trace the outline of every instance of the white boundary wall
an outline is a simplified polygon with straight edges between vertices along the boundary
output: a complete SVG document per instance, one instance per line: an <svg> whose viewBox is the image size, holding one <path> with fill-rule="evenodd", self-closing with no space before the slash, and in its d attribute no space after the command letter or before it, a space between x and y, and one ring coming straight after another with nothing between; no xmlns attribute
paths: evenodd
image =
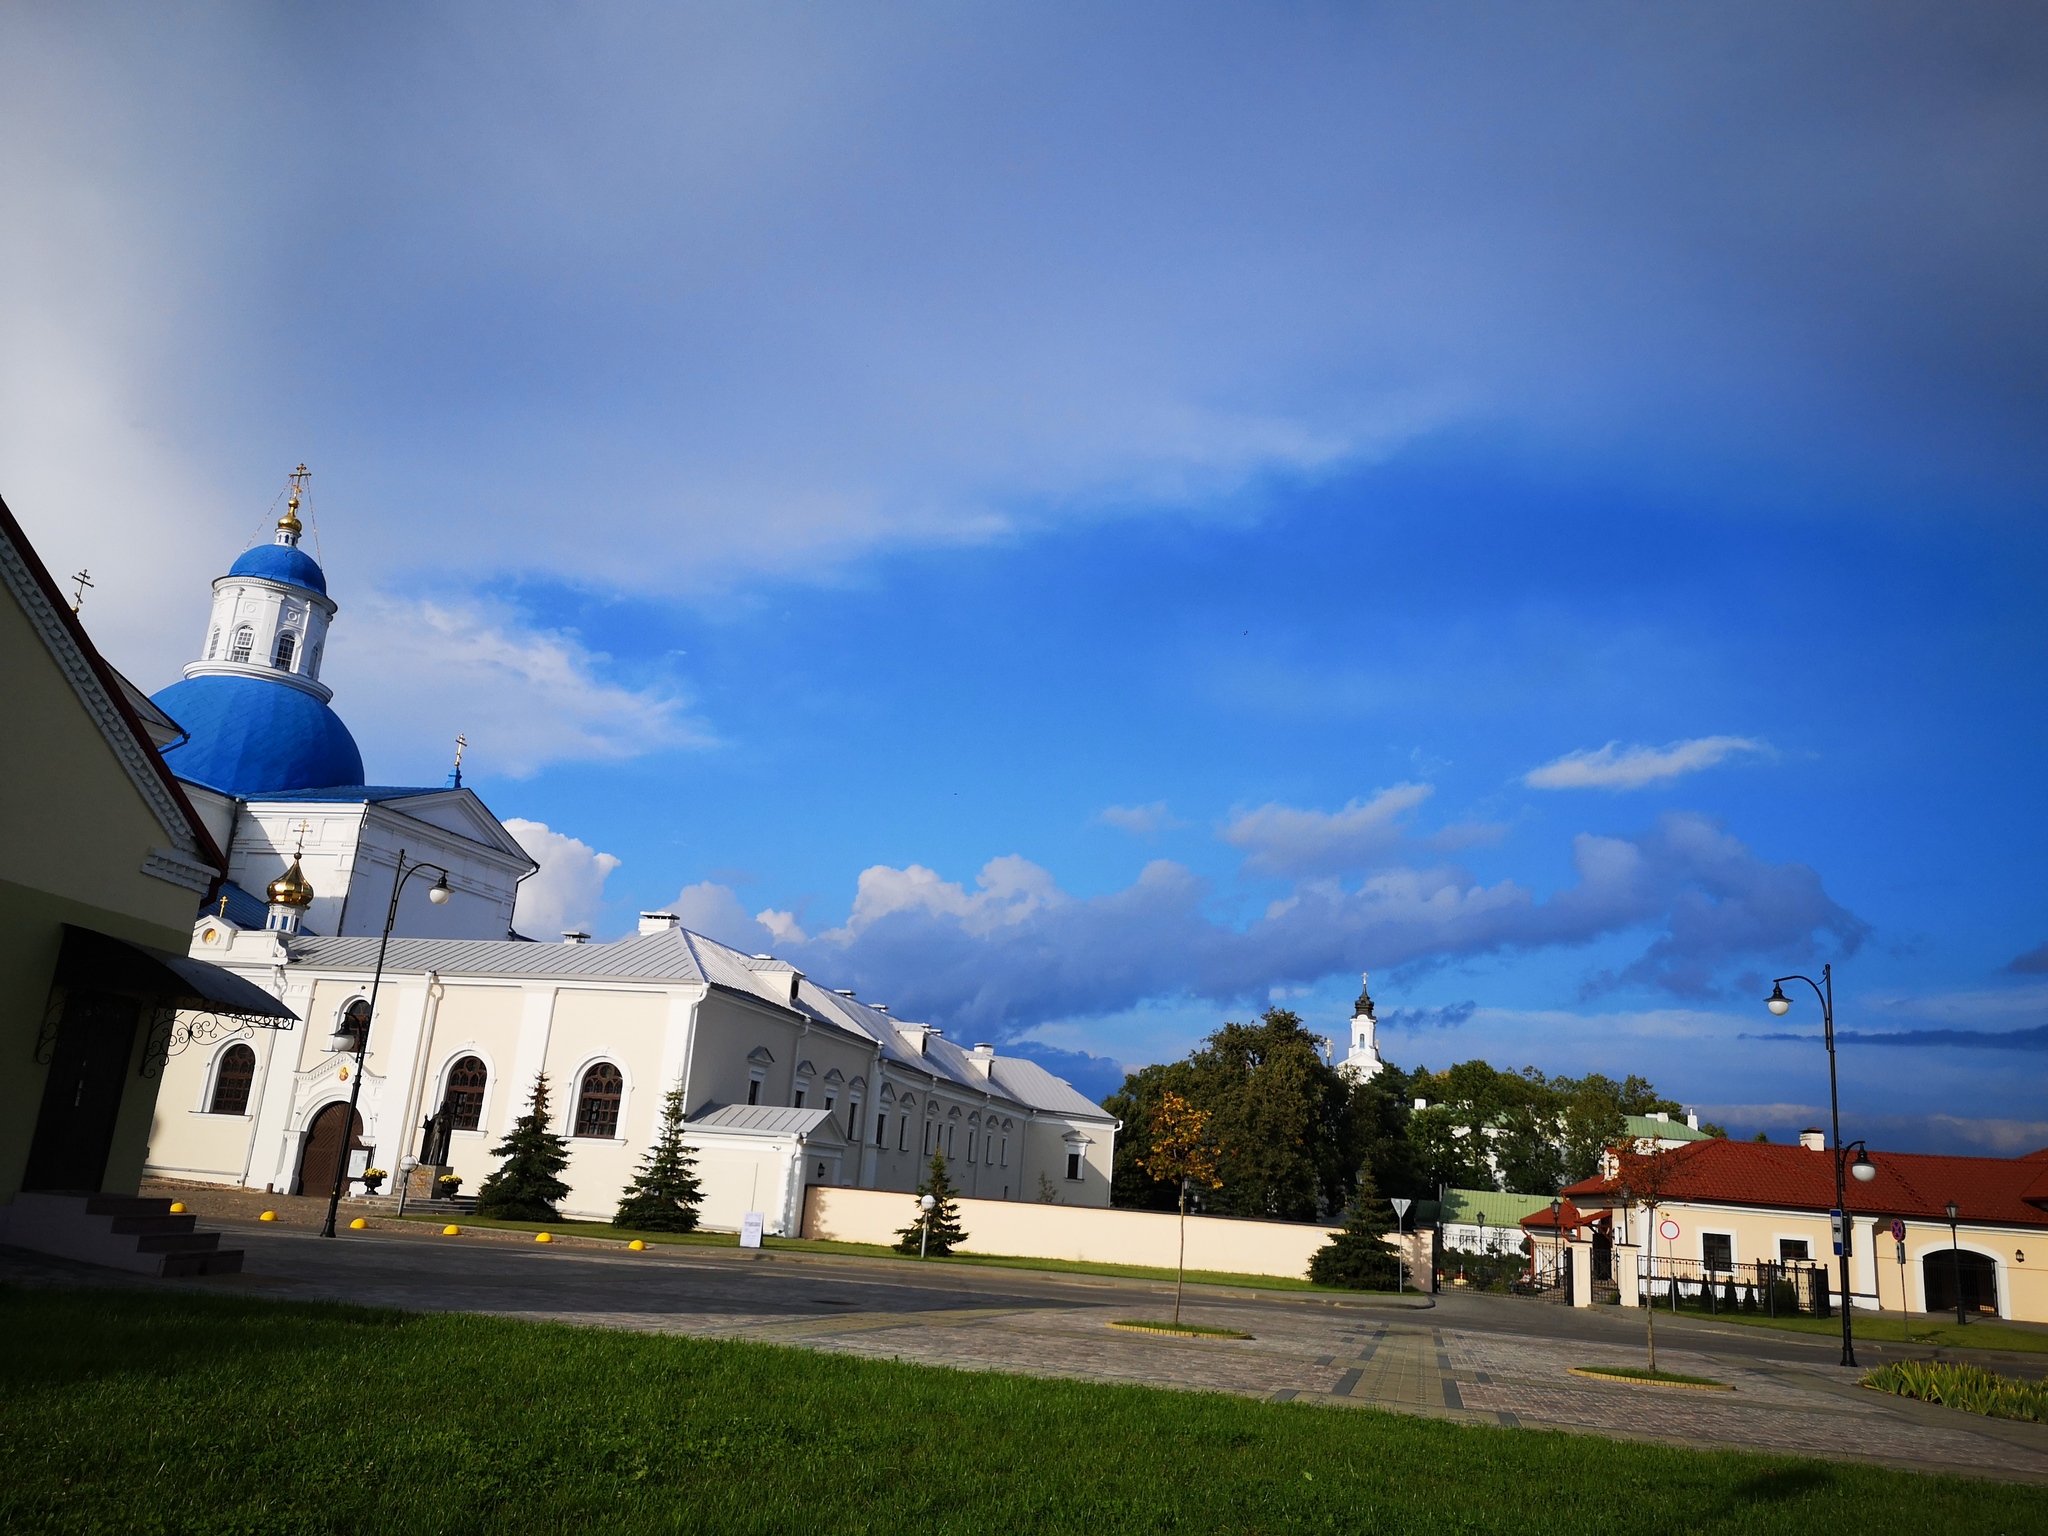
<svg viewBox="0 0 2048 1536"><path fill-rule="evenodd" d="M1175 1268L1178 1259L1178 1214L1024 1202L962 1199L958 1203L967 1237L961 1252ZM1186 1265L1191 1269L1304 1279L1311 1257L1337 1229L1316 1224L1189 1216L1186 1223ZM915 1196L903 1193L814 1185L807 1189L801 1237L890 1245L915 1216Z"/></svg>

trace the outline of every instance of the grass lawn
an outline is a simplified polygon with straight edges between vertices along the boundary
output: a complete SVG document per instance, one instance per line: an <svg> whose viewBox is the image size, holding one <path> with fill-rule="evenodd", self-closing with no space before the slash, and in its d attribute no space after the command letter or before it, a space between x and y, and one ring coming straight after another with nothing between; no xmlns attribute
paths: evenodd
<svg viewBox="0 0 2048 1536"><path fill-rule="evenodd" d="M1109 1326L1126 1330L1183 1336L1227 1339L1250 1339L1253 1335L1236 1329L1167 1320L1125 1319L1112 1322Z"/></svg>
<svg viewBox="0 0 2048 1536"><path fill-rule="evenodd" d="M883 1258L906 1263L961 1264L1139 1279L1173 1283L1177 1272L1168 1268L1016 1256L956 1254L919 1259L913 1255L906 1256L885 1245L764 1236L763 1250L835 1254ZM477 1216L417 1215L409 1210L404 1220L439 1226L451 1222L459 1226L533 1232L541 1231L625 1243L636 1237L650 1243L737 1248L738 1234L704 1232L681 1234L629 1231L605 1223L569 1220L546 1223L505 1221ZM1392 1295L1386 1292L1365 1292L1315 1285L1303 1279L1189 1269L1186 1282L1269 1292L1312 1293L1333 1296Z"/></svg>
<svg viewBox="0 0 2048 1536"><path fill-rule="evenodd" d="M1696 1532L2042 1530L2041 1490L1783 1458L1706 1452L1204 1394L952 1371L763 1345L579 1329L473 1315L425 1315L160 1292L0 1290L0 1528L12 1532L831 1532L1263 1532L1326 1531L1529 1532L1534 1489L1544 1529L1604 1529L1625 1509L1629 1523Z"/></svg>
<svg viewBox="0 0 2048 1536"><path fill-rule="evenodd" d="M1884 1317L1858 1312L1853 1319L1853 1336L1858 1340L1897 1342L1909 1341L1947 1349L1967 1348L2037 1352L2048 1351L2048 1332L2030 1331L1993 1322L1973 1322L1966 1325L1920 1318L1903 1325L1898 1315ZM1842 1330L1839 1314L1825 1319L1803 1315L1773 1318L1768 1315L1724 1312L1714 1316L1685 1309L1678 1315L1683 1319L1764 1327L1839 1338ZM1660 1308L1660 1321L1670 1313Z"/></svg>

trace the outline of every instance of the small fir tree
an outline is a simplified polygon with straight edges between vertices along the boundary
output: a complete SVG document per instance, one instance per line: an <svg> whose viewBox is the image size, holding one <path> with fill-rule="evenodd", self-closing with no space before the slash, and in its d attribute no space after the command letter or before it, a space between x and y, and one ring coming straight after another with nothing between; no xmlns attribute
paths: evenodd
<svg viewBox="0 0 2048 1536"><path fill-rule="evenodd" d="M477 1213L508 1220L550 1221L559 1219L558 1202L567 1196L570 1188L558 1177L568 1162L567 1138L549 1131L549 1082L544 1072L536 1075L528 1113L520 1117L494 1152L506 1160L484 1182L478 1193Z"/></svg>
<svg viewBox="0 0 2048 1536"><path fill-rule="evenodd" d="M1386 1202L1379 1197L1369 1165L1360 1168L1355 1190L1343 1228L1312 1256L1308 1276L1316 1284L1363 1290L1395 1290L1400 1278L1398 1253L1383 1240L1396 1227Z"/></svg>
<svg viewBox="0 0 2048 1536"><path fill-rule="evenodd" d="M899 1231L896 1251L907 1254L946 1255L968 1236L960 1224L960 1214L956 1200L957 1191L948 1179L944 1154L934 1152L926 1180L915 1190L918 1201L915 1219L909 1226ZM929 1193L936 1202L929 1214L922 1209L922 1198Z"/></svg>
<svg viewBox="0 0 2048 1536"><path fill-rule="evenodd" d="M692 1232L697 1226L702 1193L692 1154L683 1140L684 1114L680 1083L665 1096L656 1141L629 1187L613 1219L614 1227L659 1232Z"/></svg>

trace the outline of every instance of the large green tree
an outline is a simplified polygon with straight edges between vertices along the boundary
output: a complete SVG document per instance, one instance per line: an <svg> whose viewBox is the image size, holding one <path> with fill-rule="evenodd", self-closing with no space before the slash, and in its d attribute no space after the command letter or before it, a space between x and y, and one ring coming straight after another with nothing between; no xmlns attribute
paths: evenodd
<svg viewBox="0 0 2048 1536"><path fill-rule="evenodd" d="M961 1225L956 1189L948 1178L946 1157L935 1152L929 1166L926 1179L917 1186L913 1221L905 1228L899 1230L896 1250L901 1253L943 1257L968 1236ZM934 1200L932 1210L925 1211L921 1201L928 1195Z"/></svg>
<svg viewBox="0 0 2048 1536"><path fill-rule="evenodd" d="M1399 1280L1399 1260L1396 1250L1384 1241L1396 1225L1387 1202L1378 1196L1369 1164L1359 1169L1353 1199L1342 1229L1311 1257L1308 1277L1316 1284L1363 1290L1396 1290Z"/></svg>

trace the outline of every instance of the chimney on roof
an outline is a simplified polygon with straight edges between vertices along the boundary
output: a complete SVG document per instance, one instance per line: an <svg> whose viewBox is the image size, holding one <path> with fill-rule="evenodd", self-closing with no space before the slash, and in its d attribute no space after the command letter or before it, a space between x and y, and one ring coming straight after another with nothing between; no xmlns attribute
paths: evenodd
<svg viewBox="0 0 2048 1536"><path fill-rule="evenodd" d="M589 932L578 930L564 930L562 936L562 943L569 945L579 945L588 943L590 936Z"/></svg>
<svg viewBox="0 0 2048 1536"><path fill-rule="evenodd" d="M1413 1100L1413 1109L1416 1111L1421 1111L1428 1108L1428 1100L1422 1097L1418 1097Z"/></svg>
<svg viewBox="0 0 2048 1536"><path fill-rule="evenodd" d="M1696 1131L1700 1129L1700 1122L1697 1110L1687 1109L1686 1114L1686 1123L1689 1128Z"/></svg>
<svg viewBox="0 0 2048 1536"><path fill-rule="evenodd" d="M871 1003L866 1005L877 1011L887 1014L889 1011L889 1005L880 1003ZM937 1033L937 1031L932 1032Z"/></svg>
<svg viewBox="0 0 2048 1536"><path fill-rule="evenodd" d="M681 926L678 914L667 912L640 912L637 932L643 936L676 930Z"/></svg>
<svg viewBox="0 0 2048 1536"><path fill-rule="evenodd" d="M995 1059L995 1049L992 1043L977 1043L969 1054L972 1064L986 1080L992 1077L992 1071Z"/></svg>
<svg viewBox="0 0 2048 1536"><path fill-rule="evenodd" d="M1662 1123L1670 1121L1668 1112L1658 1111L1649 1114L1647 1118Z"/></svg>
<svg viewBox="0 0 2048 1536"><path fill-rule="evenodd" d="M1808 1128L1801 1131L1799 1141L1802 1148L1814 1151L1825 1151L1825 1133L1817 1128Z"/></svg>
<svg viewBox="0 0 2048 1536"><path fill-rule="evenodd" d="M836 995L852 999L856 997L856 993L854 989L834 989Z"/></svg>

